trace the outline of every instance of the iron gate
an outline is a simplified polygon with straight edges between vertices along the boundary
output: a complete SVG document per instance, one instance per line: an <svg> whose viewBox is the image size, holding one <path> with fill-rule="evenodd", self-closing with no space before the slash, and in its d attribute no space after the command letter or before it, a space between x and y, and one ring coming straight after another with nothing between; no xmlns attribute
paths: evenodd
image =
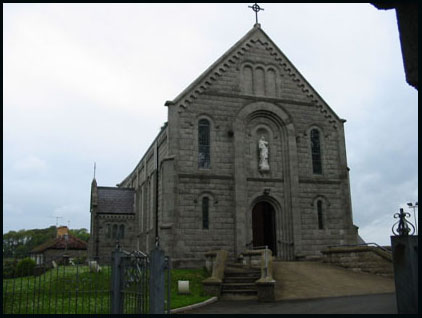
<svg viewBox="0 0 422 318"><path fill-rule="evenodd" d="M111 314L130 314L155 313L162 314L170 312L170 262L169 257L164 256L164 252L157 247L148 255L140 251L128 252L118 248L112 253L111 299Z"/></svg>
<svg viewBox="0 0 422 318"><path fill-rule="evenodd" d="M127 252L118 247L112 254L111 266L95 264L93 268L83 263L61 263L58 259L51 265L47 264L37 267L35 272L28 269L24 272L15 271L8 276L3 278L2 298L3 302L3 314L90 314L129 313L133 314L152 313L170 313L170 262L162 250L156 248L148 255L140 251Z"/></svg>

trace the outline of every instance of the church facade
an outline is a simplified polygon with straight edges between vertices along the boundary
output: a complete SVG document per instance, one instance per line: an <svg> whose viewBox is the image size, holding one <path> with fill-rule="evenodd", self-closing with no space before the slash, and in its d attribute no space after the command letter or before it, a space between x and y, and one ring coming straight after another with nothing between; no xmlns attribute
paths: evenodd
<svg viewBox="0 0 422 318"><path fill-rule="evenodd" d="M116 188L100 187L93 181L91 193L91 239L89 245L89 256L107 262L118 238L121 246L127 250L138 249L148 252L158 242L176 266L202 266L205 252L217 249L227 249L230 258L234 258L250 247L268 246L276 257L283 260L298 260L319 256L322 249L327 246L357 243L357 227L353 225L350 190L343 125L345 121L337 116L262 29L258 23L253 28L177 97L165 103L168 108L168 120L145 154L130 174Z"/></svg>

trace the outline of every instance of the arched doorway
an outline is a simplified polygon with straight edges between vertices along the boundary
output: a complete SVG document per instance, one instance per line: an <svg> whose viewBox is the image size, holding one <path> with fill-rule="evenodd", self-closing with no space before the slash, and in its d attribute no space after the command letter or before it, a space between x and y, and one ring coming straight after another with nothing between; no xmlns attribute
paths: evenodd
<svg viewBox="0 0 422 318"><path fill-rule="evenodd" d="M267 245L269 249L271 249L273 255L277 255L276 232L275 216L275 212L274 208L270 203L265 201L257 202L252 211L252 218L253 240L253 245L254 247Z"/></svg>

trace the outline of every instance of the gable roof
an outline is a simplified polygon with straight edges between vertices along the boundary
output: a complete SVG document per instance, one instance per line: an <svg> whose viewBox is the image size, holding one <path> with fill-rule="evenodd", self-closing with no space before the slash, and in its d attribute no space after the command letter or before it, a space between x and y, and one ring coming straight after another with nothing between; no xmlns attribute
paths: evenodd
<svg viewBox="0 0 422 318"><path fill-rule="evenodd" d="M135 191L131 188L100 187L97 188L98 193L97 206L97 213L125 214L134 214L134 197Z"/></svg>
<svg viewBox="0 0 422 318"><path fill-rule="evenodd" d="M270 54L274 57L274 61L279 64L305 94L310 100L336 129L339 122L344 122L328 105L310 84L306 80L265 32L261 29L260 24L255 24L251 30L237 42L204 72L193 82L172 101L166 101L165 106L178 106L185 108L216 81L226 70L235 64L254 43L260 42Z"/></svg>
<svg viewBox="0 0 422 318"><path fill-rule="evenodd" d="M43 252L48 249L65 249L67 243L67 249L70 250L86 250L87 248L87 243L84 241L78 238L71 235L68 235L68 239L66 240L65 236L61 236L54 239L52 239L38 246L33 248L30 253L39 253Z"/></svg>

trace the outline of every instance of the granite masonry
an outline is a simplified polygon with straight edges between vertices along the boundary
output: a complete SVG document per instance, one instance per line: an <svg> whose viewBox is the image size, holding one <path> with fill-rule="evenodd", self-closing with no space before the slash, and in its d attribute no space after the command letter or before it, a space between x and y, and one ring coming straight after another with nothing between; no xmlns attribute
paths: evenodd
<svg viewBox="0 0 422 318"><path fill-rule="evenodd" d="M267 245L277 259L286 260L308 259L322 256L321 251L329 245L357 244L357 227L353 225L349 180L343 127L345 120L338 117L262 29L258 23L177 97L165 103L168 109L168 120L145 154L133 170L116 188L98 187L94 178L91 193L91 228L92 238L89 245L89 256L107 263L118 238L121 246L127 250L138 249L148 252L155 246L157 229L160 245L176 266L187 267L203 266L206 251L223 249L228 251L228 258L233 260L249 247Z"/></svg>

